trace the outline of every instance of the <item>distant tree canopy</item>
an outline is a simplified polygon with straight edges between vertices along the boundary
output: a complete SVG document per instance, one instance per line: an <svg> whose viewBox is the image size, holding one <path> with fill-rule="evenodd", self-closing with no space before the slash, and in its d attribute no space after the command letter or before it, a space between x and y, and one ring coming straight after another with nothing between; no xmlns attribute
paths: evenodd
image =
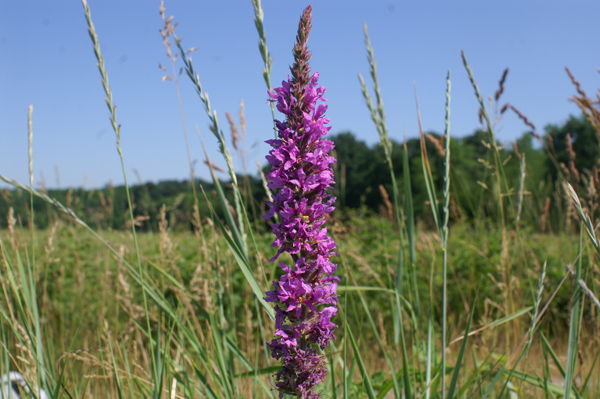
<svg viewBox="0 0 600 399"><path fill-rule="evenodd" d="M564 164L568 166L571 157L569 153L569 144L573 151L575 168L580 172L591 171L594 166L598 165L598 160L600 156L600 142L597 134L587 119L582 117L577 118L572 116L562 125L547 125L545 129L548 135L546 139L547 144L554 153L556 161L560 164ZM548 170L552 172L554 180L559 172L552 157L547 157L546 161ZM568 135L570 138L570 144L567 138Z"/></svg>
<svg viewBox="0 0 600 399"><path fill-rule="evenodd" d="M358 141L349 131L330 137L336 144L336 156L338 160L336 167L338 206L342 209L364 207L377 211L384 205L379 186L383 186L389 195L393 193L388 166L385 161L382 149L378 146L368 147L364 142ZM494 172L492 168L493 158L490 150L488 134L478 129L472 135L459 138L451 138L450 146L451 158L451 189L456 213L460 213L466 217L474 217L486 211L491 195L490 181ZM430 211L421 158L421 146L419 138L411 138L406 143L406 151L410 173L415 214L426 219L425 214ZM516 141L520 157L523 153L526 158L526 170L528 179L533 182L544 181L548 175L545 150L534 148L530 134L526 134ZM435 132L425 133L427 152L436 190L440 195L444 182L444 170L443 137ZM517 187L520 179L520 164L518 156L512 147L499 150L507 182L510 187ZM399 189L403 190L404 146L392 140L393 152L392 160Z"/></svg>
<svg viewBox="0 0 600 399"><path fill-rule="evenodd" d="M370 149L364 141L358 141L351 132L344 132L329 138L335 142L335 156L337 161L334 165L334 171L336 175L336 185L335 194L338 198L340 208L357 208L363 205L375 210L382 202L379 185L390 185L390 173L382 150L378 146ZM401 149L398 143L393 142L392 160L396 175L401 174Z"/></svg>
<svg viewBox="0 0 600 399"><path fill-rule="evenodd" d="M452 219L493 219L498 217L496 203L500 189L509 204L516 202L521 176L521 158L525 158L525 203L522 220L537 221L544 210L546 199L554 194L557 179L571 179L569 169L574 167L581 173L588 173L594 169L600 157L600 143L596 133L585 117L570 117L563 125L547 125L545 138L536 146L528 132L506 148L498 147L504 175L505 186L498 189L495 177L494 158L487 132L478 129L470 135L450 139ZM334 169L337 184L332 194L337 197L337 218L354 209L359 209L387 214L381 186L392 199L392 187L389 168L380 145L369 146L350 132L341 132L328 138L336 143ZM157 183L148 183L131 187L136 223L140 229L157 230L161 207L165 205L165 213L171 228L191 229L193 225L194 200L189 181L164 181ZM49 190L48 194L74 210L88 223L96 228L120 229L128 225L128 211L124 187L110 187L94 190L73 189ZM401 198L403 198L404 157L407 156L416 218L427 223L431 222L431 211L422 167L420 138L410 138L404 145L392 140L392 162ZM238 180L243 189L249 216L253 222L264 226L261 216L266 213L265 204L266 196L261 180L252 176L239 176ZM13 209L14 218L27 225L29 218L29 195L17 190L2 189L0 196L0 227L6 227L9 208ZM428 132L425 141L434 184L440 202L444 183L443 136L435 132ZM51 225L58 216L51 206L39 200L34 200L35 223L42 228ZM204 197L199 194L198 207L202 218L211 217L211 211ZM212 183L198 180L196 185L202 185L211 201L214 197ZM217 207L216 211L219 216L222 210ZM566 141L569 136L571 145ZM222 183L227 190L228 184Z"/></svg>

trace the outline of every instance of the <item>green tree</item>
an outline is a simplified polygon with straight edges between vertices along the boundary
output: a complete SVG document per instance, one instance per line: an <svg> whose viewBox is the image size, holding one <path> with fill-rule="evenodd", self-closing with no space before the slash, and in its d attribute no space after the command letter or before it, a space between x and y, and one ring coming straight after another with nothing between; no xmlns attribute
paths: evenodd
<svg viewBox="0 0 600 399"><path fill-rule="evenodd" d="M586 171L591 171L594 166L598 164L598 160L600 156L600 143L597 134L587 119L583 115L578 117L572 116L562 125L547 125L545 128L546 133L551 137L552 143L548 143L554 154L559 164L562 163L568 166L570 159L568 152L567 139L569 133L573 151L576 155L574 162L576 168L580 173ZM552 171L553 180L556 180L559 172L549 157L546 162L548 170Z"/></svg>

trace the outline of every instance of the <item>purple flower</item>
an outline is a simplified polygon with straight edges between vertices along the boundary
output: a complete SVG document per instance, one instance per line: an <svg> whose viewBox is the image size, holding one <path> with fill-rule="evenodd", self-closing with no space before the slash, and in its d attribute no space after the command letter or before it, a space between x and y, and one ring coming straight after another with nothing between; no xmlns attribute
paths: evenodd
<svg viewBox="0 0 600 399"><path fill-rule="evenodd" d="M325 358L318 353L327 347L337 326L330 321L336 313L338 300L337 285L339 278L333 275L337 266L329 258L336 256L336 245L323 226L329 213L333 212L335 199L326 192L335 184L331 166L335 159L328 154L335 146L331 141L323 139L330 129L323 97L326 88L318 85L319 73L310 74L309 61L311 56L306 45L311 26L311 6L307 6L300 21L294 51L294 65L290 68L292 77L282 82L282 86L269 92L270 100L277 103L277 109L286 116L284 121L276 121L278 139L266 141L273 147L266 158L273 167L267 175L270 189L279 190L267 204L270 208L268 213L263 216L266 220L278 213L280 221L271 225L276 238L271 246L279 248L271 261L275 261L284 253L288 253L294 263L290 265L278 260L283 273L279 281L273 281L274 290L267 292L265 300L276 304L276 327L275 338L268 345L274 358L283 361L282 369L275 375L281 399L285 393L304 398L315 399L321 397L313 389L327 374Z"/></svg>

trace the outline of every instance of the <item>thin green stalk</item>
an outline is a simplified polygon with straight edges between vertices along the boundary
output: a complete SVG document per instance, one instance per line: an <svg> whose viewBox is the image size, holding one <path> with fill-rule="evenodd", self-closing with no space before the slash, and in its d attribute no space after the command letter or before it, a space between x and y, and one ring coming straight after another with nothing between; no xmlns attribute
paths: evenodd
<svg viewBox="0 0 600 399"><path fill-rule="evenodd" d="M580 201L576 193L571 185L567 183L566 188L570 196L573 200L575 204L576 210L580 217L588 235L595 249L597 256L600 256L600 240L596 236L594 224L589 215L586 214L583 209ZM584 280L579 277L578 278L575 272L576 281L583 293L587 295L593 304L600 310L600 302L593 293L587 286Z"/></svg>
<svg viewBox="0 0 600 399"><path fill-rule="evenodd" d="M259 307L259 303L257 298L254 298L256 312L257 312L258 323L261 340L261 345L263 348L263 353L265 357L265 362L267 367L270 367L271 357L269 353L267 345L262 345L262 343L266 342L266 338L263 325L261 311ZM270 374L269 379L271 386L275 386L272 374ZM275 399L275 391L271 391L271 395L272 399ZM258 360L258 350L256 355Z"/></svg>
<svg viewBox="0 0 600 399"><path fill-rule="evenodd" d="M582 396L586 397L588 396L588 392L590 388L590 384L594 384L593 380L591 378L593 374L599 359L600 359L600 351L599 351L596 356L587 376L584 380L581 391ZM600 381L596 379L596 388L599 388L597 384L598 381Z"/></svg>
<svg viewBox="0 0 600 399"><path fill-rule="evenodd" d="M518 230L522 210L524 190L525 181L526 173L526 155L524 152L521 157L520 164L520 176L518 196L518 202L516 218L515 225Z"/></svg>
<svg viewBox="0 0 600 399"><path fill-rule="evenodd" d="M142 265L138 241L135 227L135 223L129 188L124 160L120 142L121 138L120 126L117 122L116 115L116 108L113 102L112 95L112 91L109 85L108 77L104 63L104 59L100 49L99 40L92 20L89 6L86 0L82 0L85 12L85 16L88 26L88 31L94 47L94 51L98 64L98 68L101 75L101 82L106 95L105 100L110 112L110 119L113 130L116 136L116 144L121 164L129 211L130 220L137 262L138 270L142 284L144 284L144 271ZM151 328L147 298L145 290L142 290L144 308L145 312L146 324L148 331L150 334ZM154 358L152 357L153 376L156 377L157 369ZM154 353L152 340L150 340L150 353Z"/></svg>
<svg viewBox="0 0 600 399"><path fill-rule="evenodd" d="M44 353L42 341L41 329L37 304L37 299L34 280L36 266L35 255L35 227L34 196L30 192L30 223L31 245L31 263L28 258L29 278L30 292L31 296L30 301L30 311L33 312L32 317L35 329L35 340L36 344L35 353L36 366L39 371L38 378L38 386L43 386L48 390L50 388L47 383L44 361ZM33 173L33 136L32 119L33 105L28 106L28 145L29 167L30 188L33 189L34 176Z"/></svg>
<svg viewBox="0 0 600 399"><path fill-rule="evenodd" d="M515 214L516 211L513 205L513 200L508 185L508 181L504 169L504 163L501 159L500 152L492 123L491 122L472 70L468 64L464 51L461 51L462 60L475 94L480 106L480 111L486 123L486 127L493 151L494 161L494 166L496 177L494 186L498 196L498 205L500 213L500 218L499 222L502 229L502 242L503 250L508 248L507 219L504 198L507 198L510 210ZM504 299L506 312L510 312L513 308L512 291L510 288L512 279L511 268L511 264L508 260L508 255L501 257L501 263L503 267L503 277L506 288L504 291L505 296ZM507 326L506 335L506 345L509 345L511 329ZM517 221L516 216L513 220Z"/></svg>
<svg viewBox="0 0 600 399"><path fill-rule="evenodd" d="M256 297L272 320L275 320L275 309L264 300L265 294L263 290L260 287L252 271L248 260L244 256L241 249L237 246L234 240L230 235L225 227L219 218L214 218L221 229L223 235L227 242L229 247L246 279L253 291ZM207 198L208 206L215 215L216 213ZM221 189L219 185L216 185L217 189ZM214 181L218 184L218 180ZM203 190L203 194L206 196Z"/></svg>
<svg viewBox="0 0 600 399"><path fill-rule="evenodd" d="M384 150L385 157L388 164L392 186L396 221L398 226L400 243L397 272L395 318L395 342L401 346L402 356L402 367L404 378L404 385L405 397L412 398L406 343L403 328L401 298L403 293L402 284L404 273L405 254L404 249L404 221L405 217L400 206L400 196L392 160L392 148L385 117L383 98L381 94L374 55L374 51L370 41L366 23L364 26L365 46L367 53L377 106L375 107L362 76L358 75L364 99L380 137L380 143ZM409 232L409 243L411 262L415 253L412 249L414 245L414 228ZM418 298L418 293L415 286L414 288ZM411 213L410 217L415 217ZM418 311L420 317L420 308Z"/></svg>
<svg viewBox="0 0 600 399"><path fill-rule="evenodd" d="M33 190L34 175L33 174L33 157L32 142L33 138L32 119L33 105L30 105L28 109L28 144L29 166L29 170L30 186ZM35 255L34 246L35 242L34 237L34 213L33 198L33 194L30 194L30 225L32 240L31 244L32 246L32 256L33 262L35 265Z"/></svg>
<svg viewBox="0 0 600 399"><path fill-rule="evenodd" d="M338 392L337 385L335 381L335 372L334 361L332 352L329 352L330 373L330 377L331 389L332 399L338 399Z"/></svg>
<svg viewBox="0 0 600 399"><path fill-rule="evenodd" d="M115 354L113 349L111 340L107 337L106 341L108 344L108 348L110 357L109 359L111 363L113 370L113 375L115 380L117 393L119 399L123 399L123 392L124 390L122 386L121 379L116 361ZM108 335L108 332L105 333Z"/></svg>
<svg viewBox="0 0 600 399"><path fill-rule="evenodd" d="M348 387L348 383L347 362L348 356L347 358L347 353L348 333L347 335L348 328L347 317L346 312L343 312L344 333L343 337L344 341L343 350L343 363L344 368L343 373L343 393L344 391L343 399L348 399L348 392L349 388ZM344 304L343 309L347 309L347 305L348 291L344 292Z"/></svg>
<svg viewBox="0 0 600 399"><path fill-rule="evenodd" d="M32 119L33 105L29 105L28 110L28 142L30 197L30 212L31 258L26 250L27 269L23 264L20 254L16 251L20 287L17 285L5 252L4 246L0 240L3 262L7 266L9 277L18 305L18 312L23 322L23 327L27 342L22 341L20 344L27 347L34 356L37 381L37 387L44 387L48 392L52 392L48 377L52 377L52 370L46 370L44 349L38 304L35 283L36 266L35 259L35 220L33 186L34 179L33 174L33 138ZM8 322L12 321L3 310L3 315ZM15 336L25 339L20 330Z"/></svg>
<svg viewBox="0 0 600 399"><path fill-rule="evenodd" d="M164 4L162 1L160 10L163 21L165 21L165 25L163 29L160 29L161 36L163 37L163 42L167 50L167 56L171 62L172 74L164 78L166 81L170 77L175 86L182 125L182 128L184 135L188 164L190 172L190 181L194 200L195 212L197 212L197 216L196 220L202 241L203 246L206 247L206 239L203 233L203 229L199 212L199 204L197 192L195 184L196 182L194 168L191 156L187 130L185 120L179 84L178 83L178 73L176 69L177 54L174 55L171 49L171 42L169 39L174 30L176 25L172 24L172 17L166 18Z"/></svg>
<svg viewBox="0 0 600 399"><path fill-rule="evenodd" d="M580 301L582 301L582 294L581 287L576 283L573 291L571 309L571 316L569 326L569 331L567 353L567 360L565 380L564 397L565 399L569 398L574 375L579 338L579 331L581 320L579 316L580 310ZM584 221L582 222L580 229L579 251L575 278L577 282L581 275L582 260Z"/></svg>
<svg viewBox="0 0 600 399"><path fill-rule="evenodd" d="M542 360L543 366L543 377L544 385L545 399L549 399L550 396L548 384L549 379L550 381L551 375L549 367L549 363L548 354L546 348L542 346L543 354Z"/></svg>
<svg viewBox="0 0 600 399"><path fill-rule="evenodd" d="M372 385L371 380L359 350L358 345L354 337L352 332L349 328L348 324L346 322L345 327L348 331L350 341L354 351L354 359L358 362L359 370L363 378L363 382L369 399L377 399Z"/></svg>
<svg viewBox="0 0 600 399"><path fill-rule="evenodd" d="M199 76L194 69L191 57L188 56L181 43L181 38L180 40L173 31L172 35L179 51L184 65L185 72L192 82L208 116L210 121L209 129L215 136L219 143L219 150L225 159L233 188L234 196L234 205L238 218L237 229L239 230L241 251L242 250L246 258L249 258L248 249L246 242L245 221L242 216L245 212L245 207L243 207L243 200L234 169L231 157L226 147L225 137L219 125L216 111L211 108L211 106L208 93L202 88Z"/></svg>
<svg viewBox="0 0 600 399"><path fill-rule="evenodd" d="M259 51L264 64L263 71L263 77L267 87L268 91L272 91L270 77L273 60L271 55L268 51L266 39L266 32L264 28L264 15L261 3L261 0L252 0L255 16L254 22L259 36ZM275 123L275 106L274 102L269 102L271 110L273 123ZM275 137L277 140L277 132L275 129Z"/></svg>
<svg viewBox="0 0 600 399"><path fill-rule="evenodd" d="M447 83L446 96L446 107L445 128L444 139L446 148L445 149L444 201L443 212L442 239L443 261L443 306L442 337L442 399L445 398L446 352L447 326L447 267L448 255L447 251L448 233L450 190L450 102L451 98L450 93L451 86L450 75L450 71L448 71L446 82Z"/></svg>
<svg viewBox="0 0 600 399"><path fill-rule="evenodd" d="M405 203L405 210L406 228L408 241L409 257L411 268L412 281L415 299L420 331L424 330L423 320L421 312L421 306L420 297L418 289L417 278L415 232L415 220L412 193L412 188L410 174L410 168L408 150L406 140L403 146L403 172ZM424 340L421 340L422 344L424 344Z"/></svg>
<svg viewBox="0 0 600 399"><path fill-rule="evenodd" d="M509 190L508 181L506 177L501 159L497 141L495 135L494 129L487 112L483 98L481 95L472 70L468 64L464 51L461 51L461 56L470 81L473 88L481 110L484 119L486 123L486 129L490 137L492 147L494 151L495 162L497 171L499 172L497 180L499 190L501 187L501 182L504 182L504 188L508 194ZM508 195L508 200L511 207L513 210L512 197ZM502 201L500 202L502 214L504 216L502 205Z"/></svg>
<svg viewBox="0 0 600 399"><path fill-rule="evenodd" d="M448 396L450 399L454 399L455 395L454 393L456 389L461 368L462 368L462 361L464 357L464 353L466 349L469 333L475 309L475 304L476 304L479 291L479 284L478 286L474 301L472 305L470 314L465 331L465 338L461 344L461 348L460 348L453 372L451 381L448 392ZM445 380L445 375L442 375L442 382L444 378ZM444 390L442 390L442 397L444 397Z"/></svg>
<svg viewBox="0 0 600 399"><path fill-rule="evenodd" d="M596 387L597 391L596 395L596 399L600 399L600 387L597 385ZM600 381L600 367L598 367L598 379L597 377L596 381Z"/></svg>
<svg viewBox="0 0 600 399"><path fill-rule="evenodd" d="M538 281L538 286L534 300L533 313L531 319L531 323L529 331L529 336L525 351L526 351L523 369L524 374L525 373L529 352L530 347L533 340L533 335L537 326L537 319L539 312L539 307L541 303L542 295L544 284L545 279L547 262L544 262L539 280ZM518 394L519 398L523 389L519 389ZM520 383L520 387L522 388L524 380L522 379Z"/></svg>
<svg viewBox="0 0 600 399"><path fill-rule="evenodd" d="M434 361L433 357L434 347L433 307L433 300L432 302L433 294L430 297L430 302L428 320L428 326L426 354L426 377L425 384L426 388L425 393L425 399L430 399L431 395L432 370L432 366Z"/></svg>
<svg viewBox="0 0 600 399"><path fill-rule="evenodd" d="M383 99L381 95L375 61L373 48L370 41L366 24L364 24L365 45L367 52L367 56L370 67L370 74L373 81L373 88L375 95L377 107L375 107L361 74L358 75L361 86L363 96L365 100L373 121L380 137L380 143L384 150L385 157L390 171L390 176L392 181L394 202L396 209L396 216L399 229L401 225L400 216L398 212L400 208L399 203L399 193L393 167L392 156L392 146L389 135L385 117Z"/></svg>
<svg viewBox="0 0 600 399"><path fill-rule="evenodd" d="M127 375L132 375L131 372L131 368L129 363L128 356L123 356L124 363L125 365L125 369L127 373ZM129 398L131 399L135 399L135 396L133 384L129 383ZM124 342L121 349L122 352L126 353L126 350Z"/></svg>
<svg viewBox="0 0 600 399"><path fill-rule="evenodd" d="M367 303L363 295L359 290L358 294L369 324L370 325L379 347L389 366L392 377L393 384L395 396L397 398L401 398L400 389L397 379L395 377L396 373L393 364L392 358L389 353L386 353L383 343L375 325L372 315L368 308Z"/></svg>

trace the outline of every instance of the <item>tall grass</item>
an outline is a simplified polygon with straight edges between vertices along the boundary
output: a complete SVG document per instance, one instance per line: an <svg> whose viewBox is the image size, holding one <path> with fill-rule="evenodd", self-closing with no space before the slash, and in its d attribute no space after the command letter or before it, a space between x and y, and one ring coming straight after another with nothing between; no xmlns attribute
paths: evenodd
<svg viewBox="0 0 600 399"><path fill-rule="evenodd" d="M425 135L421 132L421 165L435 229L421 227L415 217L407 147L403 146L401 176L395 174L390 132L386 123L382 89L371 41L364 25L365 43L373 87L371 91L359 74L360 89L379 135L392 187L393 222L368 213L349 216L342 229L333 228L341 254L338 260L342 277L337 339L324 354L329 360L330 376L322 385L323 397L340 398L600 398L600 356L597 258L600 252L592 203L568 185L556 189L570 201L581 235L541 236L519 227L528 183L524 156L520 161L521 179L514 188L507 179L493 124L464 53L463 62L477 98L488 135L490 177L498 218L496 226L466 225L451 217L452 200L459 187L451 156L450 113L450 72L446 78L445 132L436 149L444 155L443 188L438 194ZM53 398L117 397L122 398L277 398L271 377L278 368L264 344L273 331L274 308L263 299L271 281L277 278L276 267L266 261L271 239L250 222L244 186L239 183L219 120L193 64L162 4L163 37L174 72L180 61L209 119L209 128L228 167L229 186L218 180L209 160L216 196L195 187L192 164L190 170L194 200L194 234L170 232L167 206L160 209L159 234L139 234L125 171L125 156L120 145L121 133L97 33L86 1L82 3L116 138L127 194L130 225L128 231L100 231L85 223L75 210L33 187L32 107L28 116L30 178L29 187L1 175L1 180L30 195L31 210L25 229L9 214L9 230L0 232L0 337L0 374L14 369L24 374L33 398L42 388ZM271 56L267 49L261 2L253 0L265 84L270 91ZM34 201L41 201L55 208L58 215L51 231L35 231ZM595 124L598 117L593 103L578 86L576 101ZM200 216L197 203L202 192L214 211ZM219 218L213 207L221 209L225 220ZM556 320L568 320L562 327Z"/></svg>

